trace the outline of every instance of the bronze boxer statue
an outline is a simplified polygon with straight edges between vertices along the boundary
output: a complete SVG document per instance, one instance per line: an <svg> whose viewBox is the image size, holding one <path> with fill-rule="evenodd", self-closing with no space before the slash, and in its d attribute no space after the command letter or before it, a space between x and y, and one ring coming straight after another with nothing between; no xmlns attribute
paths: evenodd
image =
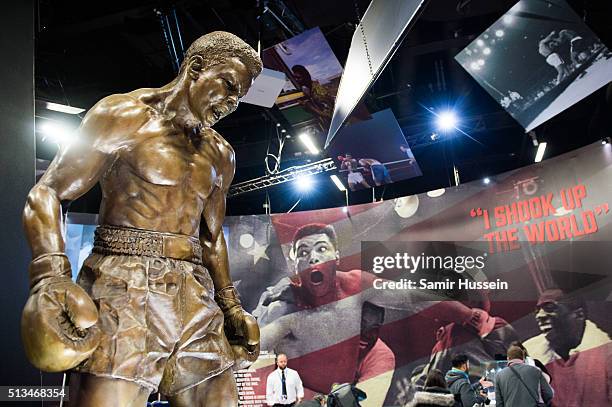
<svg viewBox="0 0 612 407"><path fill-rule="evenodd" d="M24 212L24 227L34 258L29 267L31 293L22 315L22 334L26 352L32 364L45 371L76 370L81 377L79 390L71 394L71 404L79 406L144 406L150 393L158 390L169 398L172 406L237 406L238 397L231 368L245 367L257 358L259 351L259 329L254 318L243 310L229 275L227 249L222 230L226 195L235 172L233 148L210 127L223 117L233 112L263 66L257 53L235 35L215 31L196 40L187 51L178 76L166 86L108 96L95 105L84 118L73 143L62 148L39 183L30 192ZM62 202L75 200L100 181L103 194L93 251L80 270L77 284L73 283L62 234Z"/></svg>

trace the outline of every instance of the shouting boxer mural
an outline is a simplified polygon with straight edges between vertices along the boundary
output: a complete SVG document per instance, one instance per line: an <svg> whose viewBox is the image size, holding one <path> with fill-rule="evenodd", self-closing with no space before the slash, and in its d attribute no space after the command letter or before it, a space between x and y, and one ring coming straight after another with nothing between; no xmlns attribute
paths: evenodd
<svg viewBox="0 0 612 407"><path fill-rule="evenodd" d="M232 147L210 127L233 111L263 67L257 53L239 38L226 32L214 32L198 38L188 49L177 78L161 88L141 89L104 98L87 113L72 144L62 149L38 184L30 192L22 219L33 256L29 269L31 293L22 315L22 335L27 356L36 367L46 371L75 370L80 376L80 387L72 399L77 406L144 405L150 393L158 390L169 398L172 406L235 406L239 402L231 367L247 367L259 354L259 329L254 318L243 310L229 275L227 249L222 230L226 195L236 169ZM79 198L99 181L103 194L93 252L84 264L74 284L62 233L62 203Z"/></svg>

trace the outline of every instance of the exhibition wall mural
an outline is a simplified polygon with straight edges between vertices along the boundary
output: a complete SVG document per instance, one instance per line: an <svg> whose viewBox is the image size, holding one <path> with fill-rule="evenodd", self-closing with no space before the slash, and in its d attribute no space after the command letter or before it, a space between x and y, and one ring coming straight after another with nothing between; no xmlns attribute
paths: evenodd
<svg viewBox="0 0 612 407"><path fill-rule="evenodd" d="M290 367L299 371L308 395L328 393L334 383L354 382L369 395L363 406L402 405L432 368L448 371L452 352L468 353L474 381L484 376L492 379L511 342L521 340L532 358L540 360L549 371L555 391L554 406L610 405L612 398L612 316L610 281L612 226L609 204L612 200L612 146L595 144L540 163L496 176L488 186L476 181L451 188L364 205L285 214L227 217L224 229L229 250L230 270L245 309L257 317L261 328L262 356L248 371L237 372L243 406L265 406L265 378L274 368L274 352L288 353ZM75 270L93 228L69 222L67 234ZM478 316L476 324L460 316L467 310ZM438 256L442 261L426 270L426 259Z"/></svg>

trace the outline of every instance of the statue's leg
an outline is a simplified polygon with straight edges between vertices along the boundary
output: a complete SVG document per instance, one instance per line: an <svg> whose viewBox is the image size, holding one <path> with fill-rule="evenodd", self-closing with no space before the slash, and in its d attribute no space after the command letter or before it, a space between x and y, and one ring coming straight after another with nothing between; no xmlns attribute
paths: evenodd
<svg viewBox="0 0 612 407"><path fill-rule="evenodd" d="M70 406L87 407L101 407L105 406L124 407L144 407L152 390L136 383L123 380L97 376L86 374L79 374L79 383L78 388L71 388L70 401Z"/></svg>
<svg viewBox="0 0 612 407"><path fill-rule="evenodd" d="M169 398L171 407L234 407L238 406L238 395L235 380L231 369L227 369L222 373L176 395Z"/></svg>

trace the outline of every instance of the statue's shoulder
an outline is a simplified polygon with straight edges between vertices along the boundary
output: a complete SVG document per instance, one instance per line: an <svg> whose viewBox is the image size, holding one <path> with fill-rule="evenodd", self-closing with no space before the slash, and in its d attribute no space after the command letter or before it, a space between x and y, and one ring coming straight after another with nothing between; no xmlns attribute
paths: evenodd
<svg viewBox="0 0 612 407"><path fill-rule="evenodd" d="M93 106L87 113L83 121L83 130L93 138L101 142L109 142L114 145L118 140L122 143L129 142L129 135L135 135L138 129L148 122L154 113L152 108L138 98L130 94L113 94L102 99Z"/></svg>
<svg viewBox="0 0 612 407"><path fill-rule="evenodd" d="M228 161L233 163L235 158L235 152L233 148L229 142L220 134L212 128L203 128L201 131L208 137L213 140L223 160L224 161Z"/></svg>
<svg viewBox="0 0 612 407"><path fill-rule="evenodd" d="M88 113L88 115L94 115L109 118L115 118L119 119L124 118L130 118L139 113L139 112L146 113L152 110L152 108L138 98L131 94L112 94L100 100Z"/></svg>
<svg viewBox="0 0 612 407"><path fill-rule="evenodd" d="M223 148L229 150L233 151L233 149L229 142L225 139L222 135L212 128L208 127L206 127L201 130L206 134L206 135L214 140Z"/></svg>

